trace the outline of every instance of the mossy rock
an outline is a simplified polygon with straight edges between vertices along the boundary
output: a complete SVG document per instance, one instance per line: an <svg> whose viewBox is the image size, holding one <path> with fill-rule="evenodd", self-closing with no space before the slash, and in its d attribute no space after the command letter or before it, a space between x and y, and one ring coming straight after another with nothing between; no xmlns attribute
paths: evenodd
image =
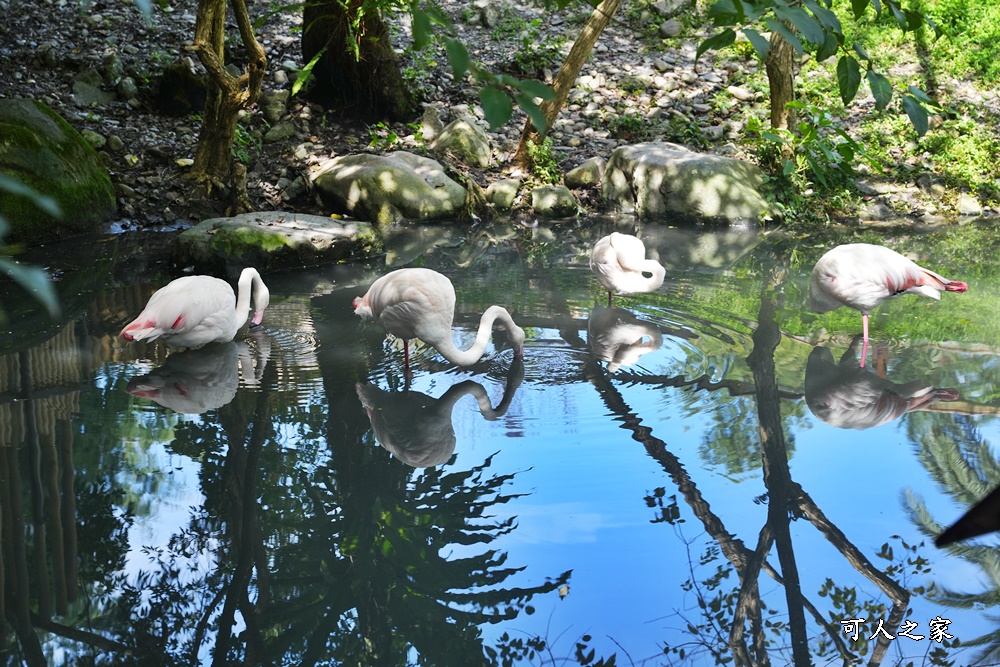
<svg viewBox="0 0 1000 667"><path fill-rule="evenodd" d="M225 218L208 219L178 235L173 257L176 263L210 271L226 270L231 266L254 266L260 270L288 268L321 263L366 258L383 250L382 237L372 225L366 222L338 220L320 216L275 212L256 212Z"/></svg>
<svg viewBox="0 0 1000 667"><path fill-rule="evenodd" d="M91 145L59 115L42 103L26 99L0 99L0 173L13 178L54 199L63 213L62 219L56 220L36 206L30 199L5 193L0 199L0 214L11 224L8 241L39 242L92 230L116 216L117 205L110 177Z"/></svg>

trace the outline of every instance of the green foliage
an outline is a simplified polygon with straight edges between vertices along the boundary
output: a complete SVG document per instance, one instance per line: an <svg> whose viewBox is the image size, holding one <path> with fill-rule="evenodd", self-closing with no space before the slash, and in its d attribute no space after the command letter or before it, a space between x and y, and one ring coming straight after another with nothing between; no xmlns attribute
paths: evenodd
<svg viewBox="0 0 1000 667"><path fill-rule="evenodd" d="M942 60L951 63L951 68L957 76L969 71L976 73L989 83L1000 83L1000 5L992 0L938 0L927 5L927 13L947 36L935 43L934 54L936 62Z"/></svg>
<svg viewBox="0 0 1000 667"><path fill-rule="evenodd" d="M529 140L526 145L529 159L531 163L531 172L539 182L551 184L560 182L562 174L552 150L552 140L548 137L539 145Z"/></svg>
<svg viewBox="0 0 1000 667"><path fill-rule="evenodd" d="M631 112L624 112L613 117L608 121L607 126L612 136L622 140L633 141L647 138L651 133L652 127L648 120L639 113Z"/></svg>
<svg viewBox="0 0 1000 667"><path fill-rule="evenodd" d="M836 66L837 87L842 103L847 106L855 99L863 81L867 81L879 110L885 109L891 100L894 87L888 77L876 70L876 64L859 41L849 43L839 17L831 8L831 4L810 0L794 7L783 0L716 0L707 13L722 30L704 40L696 50L699 57L708 50L725 48L735 43L736 28L740 28L751 44L761 61L766 61L770 52L770 44L758 29L762 27L783 37L800 56L810 52L818 63L839 55ZM877 20L884 16L891 17L893 25L903 31L914 31L926 25L939 34L933 20L912 9L903 9L897 0L852 0L852 15L855 22L865 21L868 7L873 7ZM926 108L933 101L921 90L911 85L900 92L902 108L920 135L928 130L928 116Z"/></svg>
<svg viewBox="0 0 1000 667"><path fill-rule="evenodd" d="M243 164L249 166L261 155L263 141L262 136L259 132L251 130L241 124L237 124L233 142L231 149L233 157Z"/></svg>
<svg viewBox="0 0 1000 667"><path fill-rule="evenodd" d="M370 139L369 143L369 147L379 151L386 151L394 149L401 142L401 138L390 126L383 122L378 123L367 127Z"/></svg>
<svg viewBox="0 0 1000 667"><path fill-rule="evenodd" d="M761 139L789 149L792 154L792 158L782 157L784 151L762 151L764 155L780 161L781 172L784 176L817 184L826 187L842 186L846 184L845 178L854 175L853 164L856 156L860 155L872 161L861 145L844 130L838 119L827 110L816 106L793 101L790 105L797 113L798 122L795 131L762 128L759 121L752 120L748 124L748 132L758 134Z"/></svg>

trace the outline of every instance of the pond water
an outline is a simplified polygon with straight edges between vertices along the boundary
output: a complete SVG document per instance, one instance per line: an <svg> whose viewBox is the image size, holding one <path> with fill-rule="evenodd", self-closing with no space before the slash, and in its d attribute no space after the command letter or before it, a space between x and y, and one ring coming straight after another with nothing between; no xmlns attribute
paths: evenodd
<svg viewBox="0 0 1000 667"><path fill-rule="evenodd" d="M188 352L125 342L116 334L171 275L139 248L116 238L81 246L42 249L28 258L51 266L58 279L64 314L53 323L11 285L2 284L9 328L0 338L0 411L4 664L708 665L725 664L972 664L1000 649L995 629L998 540L992 535L938 550L931 539L1000 481L1000 340L996 227L982 222L921 235L892 232L810 236L620 224L619 231L638 233L669 270L658 292L616 299L613 308L588 267L589 249L615 222L592 220L548 227L416 228L398 234L381 260L265 274L272 298L262 327L225 344ZM351 303L378 275L398 266L425 266L449 275L458 293L455 342L468 347L486 306L505 305L528 334L522 364L498 329L484 359L466 370L451 366L430 347L412 347L413 378L406 389L401 343L353 314ZM808 271L828 247L860 238L892 247L971 287L936 301L906 295L874 312L869 365L859 371L853 340L862 328L858 312L809 313ZM937 388L931 399L874 418L870 403Z"/></svg>

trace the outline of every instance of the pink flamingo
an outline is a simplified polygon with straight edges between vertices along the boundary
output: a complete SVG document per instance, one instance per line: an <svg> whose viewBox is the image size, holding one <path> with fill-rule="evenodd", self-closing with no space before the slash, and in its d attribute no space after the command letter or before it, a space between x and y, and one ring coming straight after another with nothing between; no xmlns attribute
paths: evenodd
<svg viewBox="0 0 1000 667"><path fill-rule="evenodd" d="M662 285L665 275L665 268L654 259L646 259L646 252L643 242L635 236L615 232L600 239L593 248L590 260L590 268L600 282L608 291L608 307L612 306L612 293L627 294L653 292Z"/></svg>
<svg viewBox="0 0 1000 667"><path fill-rule="evenodd" d="M507 310L499 306L491 306L483 313L475 342L467 351L458 350L451 338L456 298L453 285L446 276L427 268L403 268L391 272L377 279L363 297L355 298L353 302L355 313L364 318L374 319L390 333L404 341L405 369L406 377L410 375L408 345L410 339L417 338L432 346L449 361L460 366L468 366L477 362L484 353L494 322L498 320L507 331L516 357L522 357L525 332L515 324Z"/></svg>
<svg viewBox="0 0 1000 667"><path fill-rule="evenodd" d="M810 303L813 311L823 313L845 306L862 312L863 323L863 343L860 366L864 368L868 345L868 314L876 307L888 300L904 293L920 294L938 300L942 291L964 292L969 288L965 282L947 280L938 274L923 268L902 255L885 247L869 244L847 244L838 246L827 252L816 264L811 274L810 289Z"/></svg>
<svg viewBox="0 0 1000 667"><path fill-rule="evenodd" d="M122 330L120 335L128 341L153 340L160 338L169 345L177 347L194 348L213 342L230 342L248 318L252 290L254 310L251 326L258 326L262 320L264 311L269 304L269 292L257 271L248 267L243 270L238 282L238 297L227 281L204 275L182 277L172 281L154 293L139 316Z"/></svg>

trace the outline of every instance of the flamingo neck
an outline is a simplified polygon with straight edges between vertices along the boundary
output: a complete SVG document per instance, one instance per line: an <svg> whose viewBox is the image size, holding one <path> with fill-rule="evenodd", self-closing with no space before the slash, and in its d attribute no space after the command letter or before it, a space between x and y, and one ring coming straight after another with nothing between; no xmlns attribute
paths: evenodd
<svg viewBox="0 0 1000 667"><path fill-rule="evenodd" d="M515 355L520 355L524 338L523 330L515 324L507 311L499 306L491 306L482 315L475 342L469 349L463 351L458 349L451 338L451 332L448 330L446 337L438 341L424 341L433 345L437 351L449 361L460 366L468 366L474 364L482 357L490 338L494 322L498 320L509 333L513 342Z"/></svg>
<svg viewBox="0 0 1000 667"><path fill-rule="evenodd" d="M245 324L249 316L250 301L252 290L255 294L259 288L257 283L264 283L256 270L248 267L243 270L238 281L238 286L236 307L235 314L235 321L237 330Z"/></svg>
<svg viewBox="0 0 1000 667"><path fill-rule="evenodd" d="M655 292L662 284L665 277L665 268L655 260L647 259L637 264L635 268L626 272L621 291L628 294ZM646 277L645 273L651 274Z"/></svg>

